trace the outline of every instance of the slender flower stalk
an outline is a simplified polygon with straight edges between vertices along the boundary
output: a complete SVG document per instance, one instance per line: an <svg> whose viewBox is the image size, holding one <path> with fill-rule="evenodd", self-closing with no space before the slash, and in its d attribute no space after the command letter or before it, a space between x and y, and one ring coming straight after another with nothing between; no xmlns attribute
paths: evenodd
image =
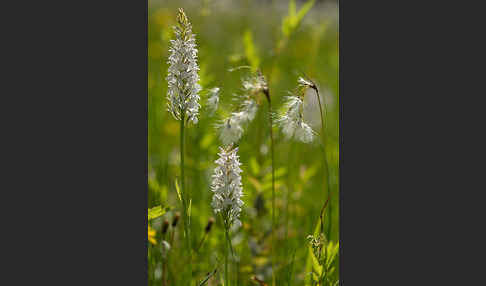
<svg viewBox="0 0 486 286"><path fill-rule="evenodd" d="M172 221L170 230L169 231L169 243L172 247L174 244L174 238L176 230L177 225L180 218L180 214L178 211L174 216ZM167 272L166 279L167 280L163 281L163 286L168 285L169 277L169 270L168 266L169 264L171 253L170 251L167 255L165 267L165 272Z"/></svg>
<svg viewBox="0 0 486 286"><path fill-rule="evenodd" d="M264 94L268 103L268 110L270 141L271 156L272 194L272 218L271 241L272 270L272 285L275 285L275 267L276 263L275 246L276 218L276 209L275 202L276 198L275 187L275 171L274 148L273 125L273 114L272 110L271 97L267 82L265 78L259 70L257 73L243 80L243 87L247 94L255 96L262 93Z"/></svg>
<svg viewBox="0 0 486 286"><path fill-rule="evenodd" d="M212 226L213 225L215 221L213 217L211 217L208 221L208 222L205 228L203 236L198 246L198 247L195 252L198 253L201 248L206 239L206 238L211 230Z"/></svg>
<svg viewBox="0 0 486 286"><path fill-rule="evenodd" d="M223 148L220 146L219 158L215 162L217 166L212 177L211 191L213 192L212 206L215 213L221 215L225 233L224 251L225 259L225 286L229 285L228 262L228 248L233 253L229 231L231 226L234 225L237 227L241 226L241 222L239 218L243 204L241 198L243 194L243 191L241 179L241 171L239 157L237 154L238 148L232 148L232 144Z"/></svg>
<svg viewBox="0 0 486 286"><path fill-rule="evenodd" d="M273 115L272 111L271 98L269 90L266 85L263 91L267 99L268 103L269 125L270 130L271 148L271 160L272 182L272 233L271 231L272 237L272 254L273 258L272 265L272 285L275 285L275 261L276 257L274 249L275 245L276 218L275 217L275 183L274 148L273 125Z"/></svg>
<svg viewBox="0 0 486 286"><path fill-rule="evenodd" d="M189 21L182 8L180 8L177 17L177 24L174 28L175 35L175 39L170 41L171 46L169 50L170 54L168 61L169 66L167 75L168 89L167 97L168 101L168 110L176 120L180 120L180 145L181 193L183 209L183 217L186 245L186 249L188 257L188 276L190 281L192 276L192 251L190 229L190 218L188 214L188 206L191 197L189 193L185 188L184 159L184 134L186 119L188 123L198 124L198 115L200 106L198 102L200 98L198 94L202 87L198 84L199 78L198 74L199 68L197 62L197 52L195 40L195 36L192 32L192 26Z"/></svg>
<svg viewBox="0 0 486 286"><path fill-rule="evenodd" d="M323 142L322 147L324 158L323 162L325 170L327 176L325 180L327 185L328 195L329 205L328 203L329 220L328 227L326 233L327 238L330 239L332 238L330 236L332 228L332 209L331 190L330 179L329 166L325 148L327 147L325 140L326 139L325 132L325 124L323 111L321 102L320 97L319 91L316 84L310 80L307 80L301 77L298 80L299 85L304 89L310 88L314 90L318 100L321 122L321 134ZM326 112L325 105L324 106L324 112Z"/></svg>
<svg viewBox="0 0 486 286"><path fill-rule="evenodd" d="M273 118L270 91L269 90L267 81L261 72L257 71L242 80L243 90L245 98L238 112L234 112L218 126L220 129L220 138L224 145L227 145L235 143L240 139L244 131L244 127L255 118L259 105L261 101L259 97L261 94L265 95L269 108L269 129L271 145L271 161L272 183L272 225L271 236L272 270L273 268L272 274L273 284L275 284L275 258L276 258L274 250L275 244L276 217L275 206L275 173L274 150L273 123Z"/></svg>

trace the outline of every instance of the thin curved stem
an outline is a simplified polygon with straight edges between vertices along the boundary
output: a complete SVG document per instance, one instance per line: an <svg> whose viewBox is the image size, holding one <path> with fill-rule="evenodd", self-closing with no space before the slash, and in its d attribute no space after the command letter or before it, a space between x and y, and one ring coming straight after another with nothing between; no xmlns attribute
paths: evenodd
<svg viewBox="0 0 486 286"><path fill-rule="evenodd" d="M318 88L314 85L313 89L315 90L319 105L321 122L321 136L323 144L322 148L324 157L323 161L326 174L327 175L326 180L328 194L329 204L329 208L328 206L329 212L329 221L328 228L326 234L327 238L330 240L330 236L332 228L332 200L330 199L331 195L330 177L329 170L329 166L327 158L326 150L325 133L325 123L323 115L321 102L319 93ZM325 111L327 113L326 108Z"/></svg>
<svg viewBox="0 0 486 286"><path fill-rule="evenodd" d="M274 249L275 247L275 234L276 228L275 205L275 176L274 153L274 149L273 126L273 119L272 112L271 99L270 94L268 88L264 90L264 94L265 94L268 102L269 112L269 117L271 145L271 160L272 182L272 232L271 230L272 238L271 248L272 258L272 285L275 285L275 257L276 257Z"/></svg>

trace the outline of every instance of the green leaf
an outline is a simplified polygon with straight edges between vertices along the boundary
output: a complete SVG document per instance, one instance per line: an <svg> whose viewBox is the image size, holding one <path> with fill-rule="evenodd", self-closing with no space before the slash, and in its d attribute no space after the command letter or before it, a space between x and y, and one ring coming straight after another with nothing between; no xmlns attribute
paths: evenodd
<svg viewBox="0 0 486 286"><path fill-rule="evenodd" d="M313 6L315 4L315 0L310 0L306 2L298 12L296 12L296 5L295 0L290 0L289 3L289 8L288 15L283 19L282 24L282 32L285 37L289 37L292 32L296 29L304 17Z"/></svg>
<svg viewBox="0 0 486 286"><path fill-rule="evenodd" d="M308 246L308 256L306 262L305 274L306 273L313 273L313 267L314 263L313 261L313 257L315 258L312 247L309 243ZM319 218L316 223L316 224L313 235L315 235L319 234L320 222ZM308 278L306 278L305 285L312 285L312 281L314 274Z"/></svg>
<svg viewBox="0 0 486 286"><path fill-rule="evenodd" d="M322 266L320 265L318 260L315 256L312 250L311 252L310 250L309 254L311 257L312 262L312 266L315 271L318 275L319 276L321 276L322 272Z"/></svg>
<svg viewBox="0 0 486 286"><path fill-rule="evenodd" d="M201 150L202 149L204 150L208 149L210 145L211 145L214 140L214 136L210 133L206 133L200 143Z"/></svg>
<svg viewBox="0 0 486 286"><path fill-rule="evenodd" d="M162 206L155 206L157 207L150 208L148 211L148 219L149 221L158 217L162 216L167 211L164 209L162 209Z"/></svg>
<svg viewBox="0 0 486 286"><path fill-rule="evenodd" d="M285 175L287 172L286 168L285 167L281 167L275 170L275 179L278 179ZM264 176L263 181L267 182L272 180L272 173L270 173L272 172L268 173Z"/></svg>
<svg viewBox="0 0 486 286"><path fill-rule="evenodd" d="M148 181L148 185L149 189L156 193L158 193L160 190L160 186L158 182L155 178L151 177L149 177Z"/></svg>
<svg viewBox="0 0 486 286"><path fill-rule="evenodd" d="M338 241L335 245L331 240L327 246L328 256L326 262L327 267L330 268L330 267L333 263L339 251L339 243Z"/></svg>
<svg viewBox="0 0 486 286"><path fill-rule="evenodd" d="M189 200L188 214L189 218L191 217L192 203L192 199Z"/></svg>
<svg viewBox="0 0 486 286"><path fill-rule="evenodd" d="M310 0L306 2L299 11L296 16L296 25L297 27L303 18L313 6L315 2L315 0Z"/></svg>
<svg viewBox="0 0 486 286"><path fill-rule="evenodd" d="M253 71L257 70L260 64L260 59L257 54L257 50L253 40L252 32L248 29L244 31L243 37L243 41L245 53L245 55Z"/></svg>
<svg viewBox="0 0 486 286"><path fill-rule="evenodd" d="M255 157L251 157L249 163L251 170L254 175L258 175L260 171L260 166L257 161Z"/></svg>
<svg viewBox="0 0 486 286"><path fill-rule="evenodd" d="M306 169L305 171L301 173L301 180L304 182L306 182L317 173L319 165L315 165L311 167Z"/></svg>
<svg viewBox="0 0 486 286"><path fill-rule="evenodd" d="M296 5L295 0L290 0L289 3L289 16L290 18L294 18L296 13Z"/></svg>
<svg viewBox="0 0 486 286"><path fill-rule="evenodd" d="M182 202L182 198L180 190L177 179L175 179L175 186L178 197L181 202Z"/></svg>

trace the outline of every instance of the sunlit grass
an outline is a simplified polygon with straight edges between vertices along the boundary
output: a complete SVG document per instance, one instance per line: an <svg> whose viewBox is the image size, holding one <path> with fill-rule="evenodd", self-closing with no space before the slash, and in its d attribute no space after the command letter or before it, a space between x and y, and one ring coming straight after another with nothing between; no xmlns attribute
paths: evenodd
<svg viewBox="0 0 486 286"><path fill-rule="evenodd" d="M272 176L271 143L267 108L264 104L248 127L238 144L242 173L244 207L241 216L242 227L230 235L237 259L230 258L229 276L234 285L259 285L258 279L272 286L271 249L275 249L275 272L276 285L303 285L311 276L306 273L313 269L316 276L321 266L312 265L308 235L313 235L319 223L319 214L328 197L321 142L325 142L325 153L329 167L329 185L331 192L332 216L326 213L325 228L329 225L328 218L332 217L332 228L328 239L333 243L325 249L333 250L339 239L339 115L337 9L331 5L314 4L296 25L294 19L303 6L299 1L292 17L287 3L266 6L257 1L155 1L149 0L148 83L148 143L149 171L148 208L162 205L162 215L149 220L149 225L155 232L154 236L149 228L150 241L155 240L156 244L150 243L148 258L149 285L162 285L162 272L165 266L169 285L189 285L184 273L187 262L183 223L178 223L174 229L171 224L165 238L161 235L162 224L165 219L172 222L176 212L182 212L174 181L180 176L180 125L166 110L168 41L173 37L172 28L176 21L177 8L183 7L192 23L198 46L201 84L204 89L220 88L220 101L218 110L212 117L202 112L197 125L187 126L185 134L185 189L191 192L191 201L192 285L205 280L208 285L217 285L223 281L224 265L224 228L219 219L215 220L210 232L206 234L205 229L211 217L216 217L211 207L212 193L209 186L220 142L214 125L234 108L233 94L241 94L241 80L249 71L244 69L228 72L233 67L246 66L260 69L268 79L271 92L273 113L281 111L286 93L295 90L299 76L308 75L317 85L323 102L326 106L324 139L308 144L285 140L280 128L274 127L275 157L275 244L271 241L272 218ZM314 130L321 131L319 107L314 94L303 102L311 111L309 121ZM169 260L164 258L163 239L170 243ZM337 259L333 265L335 269L332 275L339 276Z"/></svg>

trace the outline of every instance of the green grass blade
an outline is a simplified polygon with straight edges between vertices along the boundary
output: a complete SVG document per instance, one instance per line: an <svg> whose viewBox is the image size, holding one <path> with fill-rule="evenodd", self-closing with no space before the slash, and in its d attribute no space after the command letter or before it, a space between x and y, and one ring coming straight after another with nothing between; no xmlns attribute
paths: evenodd
<svg viewBox="0 0 486 286"><path fill-rule="evenodd" d="M148 211L148 219L149 221L161 216L166 213L166 210L161 208L163 207L161 206L155 206L157 207L150 208Z"/></svg>

